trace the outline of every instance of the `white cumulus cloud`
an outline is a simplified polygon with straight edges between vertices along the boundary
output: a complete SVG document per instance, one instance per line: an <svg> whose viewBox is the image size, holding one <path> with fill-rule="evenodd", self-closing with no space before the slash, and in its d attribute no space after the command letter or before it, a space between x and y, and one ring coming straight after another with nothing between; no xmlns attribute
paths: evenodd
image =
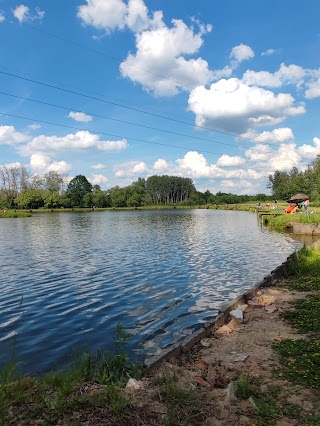
<svg viewBox="0 0 320 426"><path fill-rule="evenodd" d="M248 159L252 161L257 161L259 162L264 161L268 161L272 155L273 151L271 147L267 145L263 145L260 144L256 145L252 148L245 150L245 154Z"/></svg>
<svg viewBox="0 0 320 426"><path fill-rule="evenodd" d="M247 131L247 132L240 135L242 138L249 139L254 142L275 143L280 143L292 141L294 139L294 135L291 128L278 128L271 131L264 131L260 134L252 130Z"/></svg>
<svg viewBox="0 0 320 426"><path fill-rule="evenodd" d="M152 25L153 21L148 15L148 10L143 0L129 0L127 4L121 0L86 0L87 3L79 6L77 15L82 21L84 25L89 25L99 30L103 30L109 32L116 29L123 30L126 26L133 31L136 32L142 31Z"/></svg>
<svg viewBox="0 0 320 426"><path fill-rule="evenodd" d="M194 151L188 151L182 159L176 159L176 165L175 174L186 176L186 175L194 179L212 178L221 180L222 179L234 179L238 181L240 179L260 179L266 174L252 169L224 169L222 165L218 164L208 164L208 162L204 155Z"/></svg>
<svg viewBox="0 0 320 426"><path fill-rule="evenodd" d="M108 183L108 178L105 176L101 174L92 174L92 178L91 176L90 181L93 185L101 185L106 183L107 181Z"/></svg>
<svg viewBox="0 0 320 426"><path fill-rule="evenodd" d="M22 133L18 132L17 132L14 126L9 126L3 125L5 126L0 126L0 144L7 145L13 145L20 144L27 141L28 140L28 136Z"/></svg>
<svg viewBox="0 0 320 426"><path fill-rule="evenodd" d="M294 98L289 94L280 93L276 95L272 92L258 87L247 85L237 78L232 78L227 80L223 79L214 84L208 89L203 86L199 86L191 92L188 101L189 105L188 109L194 113L196 117L196 124L200 126L210 126L228 131L239 133L246 131L250 128L275 125L283 121L289 116L301 114L305 112L304 106L294 106Z"/></svg>
<svg viewBox="0 0 320 426"><path fill-rule="evenodd" d="M299 147L298 150L298 151L303 158L308 160L312 160L316 158L317 155L320 155L320 138L316 137L314 137L313 140L313 145L305 144Z"/></svg>
<svg viewBox="0 0 320 426"><path fill-rule="evenodd" d="M283 62L280 66L279 70L273 73L266 71L258 71L258 72L250 70L246 71L242 79L244 83L248 85L252 85L264 87L280 87L285 84L294 84L299 87L303 84L306 74L306 70L300 66L293 64L287 66Z"/></svg>
<svg viewBox="0 0 320 426"><path fill-rule="evenodd" d="M305 93L305 97L308 99L317 98L315 97L320 97L320 77L319 79L315 81L311 81L308 85L308 88Z"/></svg>
<svg viewBox="0 0 320 426"><path fill-rule="evenodd" d="M171 28L167 27L163 22L159 23L157 28L150 29L136 35L136 46L137 50L135 54L130 53L125 61L121 63L120 68L122 76L142 85L145 90L152 92L158 96L172 96L177 94L181 90L187 90L200 84L205 84L212 78L212 74L208 67L208 63L200 57L196 58L187 59L182 55L192 55L196 54L203 43L202 36L205 30L201 27L200 32L196 33L191 29L181 20L173 20Z"/></svg>
<svg viewBox="0 0 320 426"><path fill-rule="evenodd" d="M5 21L5 16L4 15L0 10L0 23Z"/></svg>
<svg viewBox="0 0 320 426"><path fill-rule="evenodd" d="M41 20L45 17L45 12L40 10L37 6L34 14L30 14L30 8L22 4L18 6L12 11L12 12L15 18L21 23L28 21Z"/></svg>
<svg viewBox="0 0 320 426"><path fill-rule="evenodd" d="M98 135L90 133L89 131L79 131L74 134L68 134L65 136L49 136L41 135L34 138L28 143L20 149L21 155L31 155L35 153L42 152L72 151L85 151L95 149L99 151L118 151L126 149L128 145L127 141L125 139L117 141L111 141L101 140Z"/></svg>
<svg viewBox="0 0 320 426"><path fill-rule="evenodd" d="M252 58L256 55L250 46L243 44L233 47L230 54L230 58L232 62L233 66L237 66L239 64L244 61Z"/></svg>
<svg viewBox="0 0 320 426"><path fill-rule="evenodd" d="M170 166L170 165L166 160L162 159L158 159L153 165L153 169L157 172L164 172L168 170Z"/></svg>
<svg viewBox="0 0 320 426"><path fill-rule="evenodd" d="M82 21L86 25L90 25L98 29L113 30L118 27L119 29L123 29L125 24L125 20L126 6L122 0L87 0L86 4L79 6L77 15Z"/></svg>
<svg viewBox="0 0 320 426"><path fill-rule="evenodd" d="M292 169L292 167L298 167L299 169L301 159L296 147L297 144L291 143L289 144L281 144L278 150L270 159L270 164L273 170L277 170L284 171Z"/></svg>
<svg viewBox="0 0 320 426"><path fill-rule="evenodd" d="M75 112L71 111L68 116L69 117L78 122L88 122L92 121L92 117L89 115L85 113L81 112Z"/></svg>
<svg viewBox="0 0 320 426"><path fill-rule="evenodd" d="M115 174L118 177L131 177L144 175L148 170L147 164L145 162L141 161L134 161L125 163L119 165L114 166Z"/></svg>
<svg viewBox="0 0 320 426"><path fill-rule="evenodd" d="M44 174L51 171L55 171L61 174L64 174L71 169L71 165L68 163L62 160L63 161L54 161L50 159L50 157L43 154L32 154L30 160L30 166L31 168L35 173Z"/></svg>
<svg viewBox="0 0 320 426"><path fill-rule="evenodd" d="M29 127L27 128L30 128L32 130L36 130L41 128L41 125L37 124L31 124L27 126Z"/></svg>
<svg viewBox="0 0 320 426"><path fill-rule="evenodd" d="M216 164L218 166L224 167L237 166L244 164L246 160L243 158L239 156L235 156L225 155L225 154L220 157L219 158Z"/></svg>
<svg viewBox="0 0 320 426"><path fill-rule="evenodd" d="M98 164L92 165L91 168L97 170L101 170L106 168L106 166L104 164L100 163Z"/></svg>
<svg viewBox="0 0 320 426"><path fill-rule="evenodd" d="M269 48L271 49L268 49L262 52L261 55L262 56L269 56L274 54L274 52L275 54L277 50L275 49Z"/></svg>

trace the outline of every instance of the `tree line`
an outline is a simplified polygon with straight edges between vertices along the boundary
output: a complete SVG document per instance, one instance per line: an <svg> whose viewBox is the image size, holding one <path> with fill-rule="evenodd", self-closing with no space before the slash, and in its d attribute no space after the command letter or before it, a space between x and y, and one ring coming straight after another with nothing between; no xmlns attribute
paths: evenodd
<svg viewBox="0 0 320 426"><path fill-rule="evenodd" d="M298 170L298 168L294 167L288 172L276 170L274 174L269 176L268 188L270 188L274 198L286 200L296 193L303 193L308 195L312 201L320 201L320 156L318 155L316 159L311 162L305 170Z"/></svg>
<svg viewBox="0 0 320 426"><path fill-rule="evenodd" d="M269 198L264 194L258 194L253 196L245 195L237 195L220 192L213 194L208 190L204 192L197 191L192 180L188 178L167 175L159 176L155 175L147 178L140 178L129 186L123 187L116 186L107 190L102 190L99 185L92 185L84 175L77 175L67 184L62 175L55 171L51 171L44 175L31 175L24 166L4 165L0 167L0 208L30 209L47 208L52 209L56 208L93 207L103 208L112 207L136 207L154 205L182 205L233 204L258 200L265 201Z"/></svg>

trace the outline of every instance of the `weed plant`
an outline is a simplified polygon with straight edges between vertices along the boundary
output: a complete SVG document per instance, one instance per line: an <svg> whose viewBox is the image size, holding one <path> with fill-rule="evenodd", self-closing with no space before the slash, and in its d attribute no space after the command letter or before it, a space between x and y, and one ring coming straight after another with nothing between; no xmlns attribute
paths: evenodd
<svg viewBox="0 0 320 426"><path fill-rule="evenodd" d="M50 372L39 378L21 377L14 379L16 367L13 361L0 369L0 425L15 424L72 424L67 420L75 410L87 410L95 406L106 406L111 413L121 420L126 417L129 404L121 389L129 377L138 378L142 375L142 367L131 363L125 350L126 344L129 336L118 323L114 343L114 353L110 356L100 349L96 355L85 354L76 361L70 368L60 372Z"/></svg>
<svg viewBox="0 0 320 426"><path fill-rule="evenodd" d="M279 398L282 389L278 386L270 385L261 390L258 377L247 376L238 378L235 383L235 394L238 399L245 400L252 399L257 409L257 424L262 425L269 425L274 424L284 416L300 421L300 424L306 424L310 425L311 416L308 416L308 420L304 418L301 412L301 407L287 401L285 397ZM315 421L319 421L320 417L314 417Z"/></svg>
<svg viewBox="0 0 320 426"><path fill-rule="evenodd" d="M179 425L183 426L192 424L196 425L200 425L204 424L206 413L205 414L206 405L205 400L201 398L201 394L193 389L183 387L178 384L177 377L173 374L166 374L160 378L161 399L167 407L167 411L165 419L165 426L174 426Z"/></svg>

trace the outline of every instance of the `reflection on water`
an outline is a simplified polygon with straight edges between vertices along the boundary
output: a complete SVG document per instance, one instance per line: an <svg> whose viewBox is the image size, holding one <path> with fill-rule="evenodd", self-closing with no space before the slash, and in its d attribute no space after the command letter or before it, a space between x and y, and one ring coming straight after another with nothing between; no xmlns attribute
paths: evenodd
<svg viewBox="0 0 320 426"><path fill-rule="evenodd" d="M42 371L66 363L70 354L75 351L110 347L117 323L121 322L132 335L129 345L131 353L144 352L151 353L182 339L198 326L215 316L222 304L248 289L287 258L290 253L301 244L287 235L271 232L259 225L255 214L244 212L206 210L139 211L39 214L27 219L0 220L1 263L0 278L0 352L15 345L19 360L23 361L25 370L32 372Z"/></svg>

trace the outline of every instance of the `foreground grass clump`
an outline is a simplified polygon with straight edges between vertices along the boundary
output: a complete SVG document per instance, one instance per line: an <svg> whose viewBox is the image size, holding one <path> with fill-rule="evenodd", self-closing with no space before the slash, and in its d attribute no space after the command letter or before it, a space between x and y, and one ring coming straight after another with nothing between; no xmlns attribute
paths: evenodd
<svg viewBox="0 0 320 426"><path fill-rule="evenodd" d="M159 379L161 400L167 407L167 411L165 419L165 425L170 426L181 425L181 426L193 424L196 425L202 425L204 422L206 417L205 400L201 398L201 394L193 389L191 388L185 388L178 384L176 375L172 374L173 375L164 375Z"/></svg>
<svg viewBox="0 0 320 426"><path fill-rule="evenodd" d="M121 390L129 378L141 378L142 368L129 362L128 355L123 351L128 336L118 324L115 340L115 351L113 355L108 355L100 350L96 355L86 354L76 361L73 366L64 371L49 373L40 378L21 377L14 379L15 367L13 363L0 371L0 424L40 424L44 425L55 424L79 424L79 416L85 419L93 413L111 425L122 425L129 414L128 408L130 404L125 395ZM98 420L96 424L100 424Z"/></svg>
<svg viewBox="0 0 320 426"><path fill-rule="evenodd" d="M309 413L305 419L306 413L302 412L301 407L298 406L287 400L281 393L281 387L272 385L265 386L262 382L260 383L259 378L248 376L238 378L235 383L235 394L237 398L244 401L250 399L256 408L256 417L257 423L252 423L262 425L278 424L274 423L285 416L299 421L301 425L304 424L319 424L320 418Z"/></svg>

